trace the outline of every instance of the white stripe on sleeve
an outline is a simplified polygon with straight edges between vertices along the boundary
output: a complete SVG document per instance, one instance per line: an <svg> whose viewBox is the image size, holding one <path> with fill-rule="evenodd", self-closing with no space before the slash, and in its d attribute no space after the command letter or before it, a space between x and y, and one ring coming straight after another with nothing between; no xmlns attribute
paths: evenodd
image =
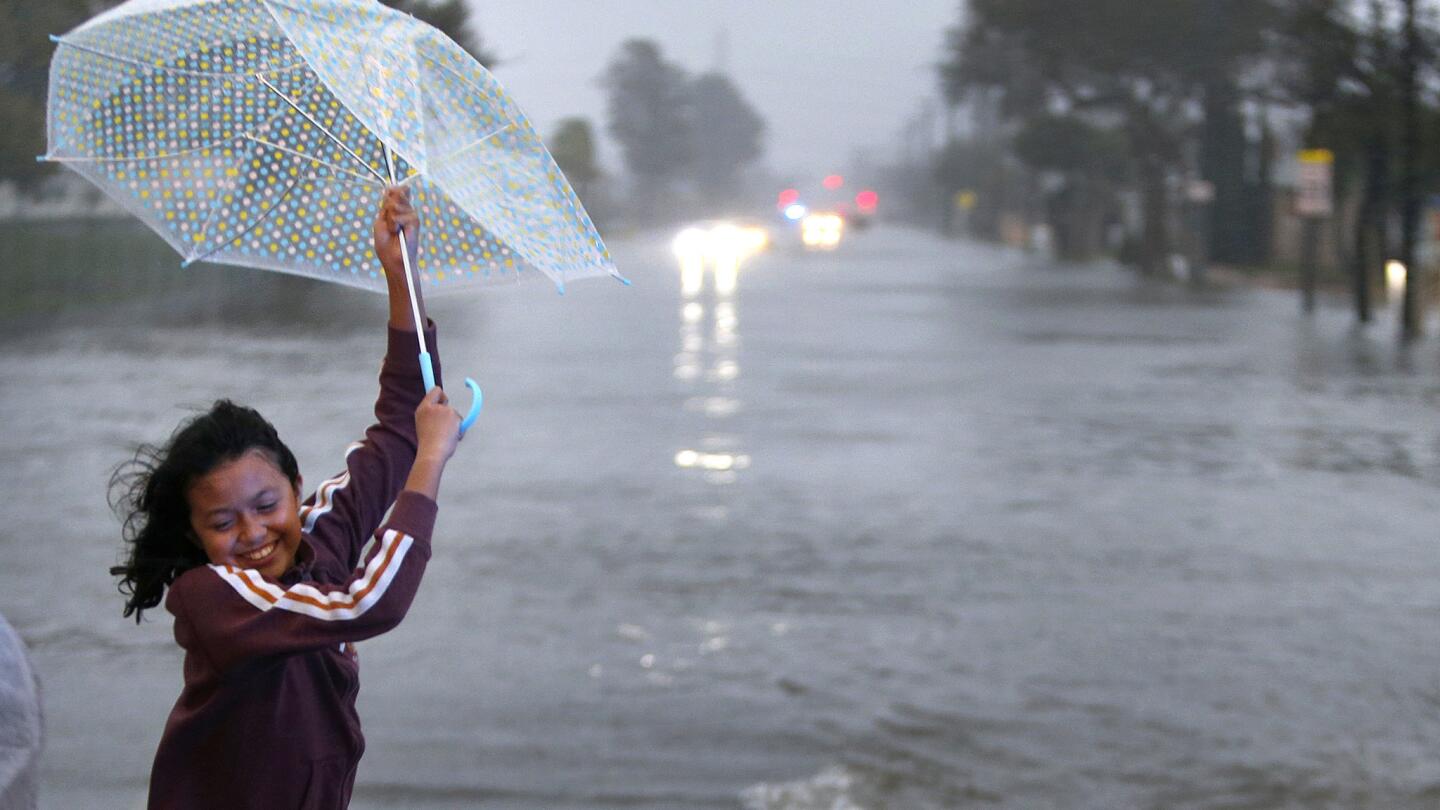
<svg viewBox="0 0 1440 810"><path fill-rule="evenodd" d="M375 553L366 564L363 574L343 590L324 590L308 584L300 584L285 590L265 580L257 571L216 565L209 566L246 601L261 611L268 611L275 607L326 621L352 620L361 616L382 598L402 566L407 553L413 545L413 537L387 528Z"/></svg>

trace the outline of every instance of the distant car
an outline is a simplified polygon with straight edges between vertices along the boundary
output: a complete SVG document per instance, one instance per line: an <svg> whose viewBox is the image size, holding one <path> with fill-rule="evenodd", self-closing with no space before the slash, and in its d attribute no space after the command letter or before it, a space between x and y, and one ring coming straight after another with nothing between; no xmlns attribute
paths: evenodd
<svg viewBox="0 0 1440 810"><path fill-rule="evenodd" d="M732 220L707 220L693 223L679 232L672 241L672 248L680 264L682 293L687 297L698 295L703 288L708 269L713 278L716 293L729 294L735 289L741 264L754 255L769 249L771 242L771 236L768 228L750 221Z"/></svg>
<svg viewBox="0 0 1440 810"><path fill-rule="evenodd" d="M806 214L801 221L801 241L806 250L833 250L838 246L844 233L845 219L836 212L821 211Z"/></svg>

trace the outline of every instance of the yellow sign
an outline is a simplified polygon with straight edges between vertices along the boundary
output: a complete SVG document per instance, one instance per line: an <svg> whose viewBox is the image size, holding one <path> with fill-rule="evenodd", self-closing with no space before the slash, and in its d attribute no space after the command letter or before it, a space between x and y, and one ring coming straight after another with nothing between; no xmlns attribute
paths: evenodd
<svg viewBox="0 0 1440 810"><path fill-rule="evenodd" d="M968 189L957 192L954 196L954 204L956 208L967 211L971 210L975 207L977 200L977 196L975 192Z"/></svg>
<svg viewBox="0 0 1440 810"><path fill-rule="evenodd" d="M1299 164L1296 180L1295 212L1304 217L1329 217L1333 210L1332 196L1333 153L1326 149L1305 149L1297 154Z"/></svg>

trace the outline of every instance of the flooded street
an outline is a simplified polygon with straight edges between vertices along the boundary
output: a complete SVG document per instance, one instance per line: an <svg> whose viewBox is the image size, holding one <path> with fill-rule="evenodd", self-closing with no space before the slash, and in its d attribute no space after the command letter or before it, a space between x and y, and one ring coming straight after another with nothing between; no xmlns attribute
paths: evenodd
<svg viewBox="0 0 1440 810"><path fill-rule="evenodd" d="M1338 301L1305 322L1292 294L1244 289L1195 290L1108 267L1058 267L1003 249L882 228L858 234L832 255L770 251L742 266L734 291L685 292L667 237L615 239L610 247L633 288L599 280L571 286L562 298L544 283L430 301L451 392L467 374L485 386L486 410L448 469L430 569L410 615L396 632L360 645L365 752L353 808L1088 808L1433 807L1440 790L1440 647L1434 643L1440 584L1440 338L1400 348L1389 319L1359 334ZM141 808L153 749L181 684L180 656L163 609L138 628L124 618L108 569L120 556L119 526L104 500L109 475L139 441L161 442L182 416L222 395L250 403L275 422L311 483L328 477L369 418L385 314L382 297L234 268L147 271L182 292L93 293L102 272L77 263L64 290L83 302L46 316L12 319L0 343L0 485L10 498L0 536L0 609L30 647L47 703L42 808Z"/></svg>

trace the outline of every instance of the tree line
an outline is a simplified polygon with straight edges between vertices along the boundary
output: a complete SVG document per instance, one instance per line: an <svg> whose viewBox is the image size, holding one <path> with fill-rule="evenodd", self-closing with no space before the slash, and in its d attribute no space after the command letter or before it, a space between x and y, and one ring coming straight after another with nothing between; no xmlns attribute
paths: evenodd
<svg viewBox="0 0 1440 810"><path fill-rule="evenodd" d="M654 40L632 39L623 44L598 79L607 97L605 129L613 137L633 186L626 207L638 222L662 220L673 210L699 207L720 208L736 203L742 192L744 172L763 154L764 121L728 75L716 69L694 75L666 57ZM118 4L115 0L0 0L0 114L7 122L6 135L0 139L0 180L12 182L23 194L39 191L45 179L55 174L55 166L34 161L45 150L45 105L49 64L54 47L44 35L68 31L90 17ZM546 143L583 201L598 214L619 206L610 176L600 165L597 135L588 119L576 116L561 121ZM382 0L436 27L490 68L500 61L486 46L464 0Z"/></svg>
<svg viewBox="0 0 1440 810"><path fill-rule="evenodd" d="M626 219L638 223L664 222L678 212L704 211L717 212L737 204L743 195L745 170L763 154L765 122L731 78L719 69L695 75L667 58L654 40L636 38L624 41L599 78L606 95L605 127L617 145L630 183ZM598 165L595 135L585 118L563 120L550 143L551 152L588 207L604 208L615 201L600 199L594 185L606 175Z"/></svg>
<svg viewBox="0 0 1440 810"><path fill-rule="evenodd" d="M1105 236L1124 219L1126 198L1141 215L1119 252L1143 272L1160 272L1186 243L1200 242L1206 256L1231 265L1262 265L1272 260L1276 165L1281 142L1332 152L1336 209L1330 237L1349 276L1358 319L1370 319L1371 295L1387 257L1415 268L1422 199L1440 187L1440 32L1430 0L1091 0L1063 5L1048 0L963 0L958 23L949 31L938 79L949 117L967 117L968 131L954 127L934 158L933 179L947 198L966 189L979 199L971 225L993 233L1016 186L1031 188L1063 257L1084 258L1107 249ZM1405 333L1419 334L1417 284L1406 285Z"/></svg>

